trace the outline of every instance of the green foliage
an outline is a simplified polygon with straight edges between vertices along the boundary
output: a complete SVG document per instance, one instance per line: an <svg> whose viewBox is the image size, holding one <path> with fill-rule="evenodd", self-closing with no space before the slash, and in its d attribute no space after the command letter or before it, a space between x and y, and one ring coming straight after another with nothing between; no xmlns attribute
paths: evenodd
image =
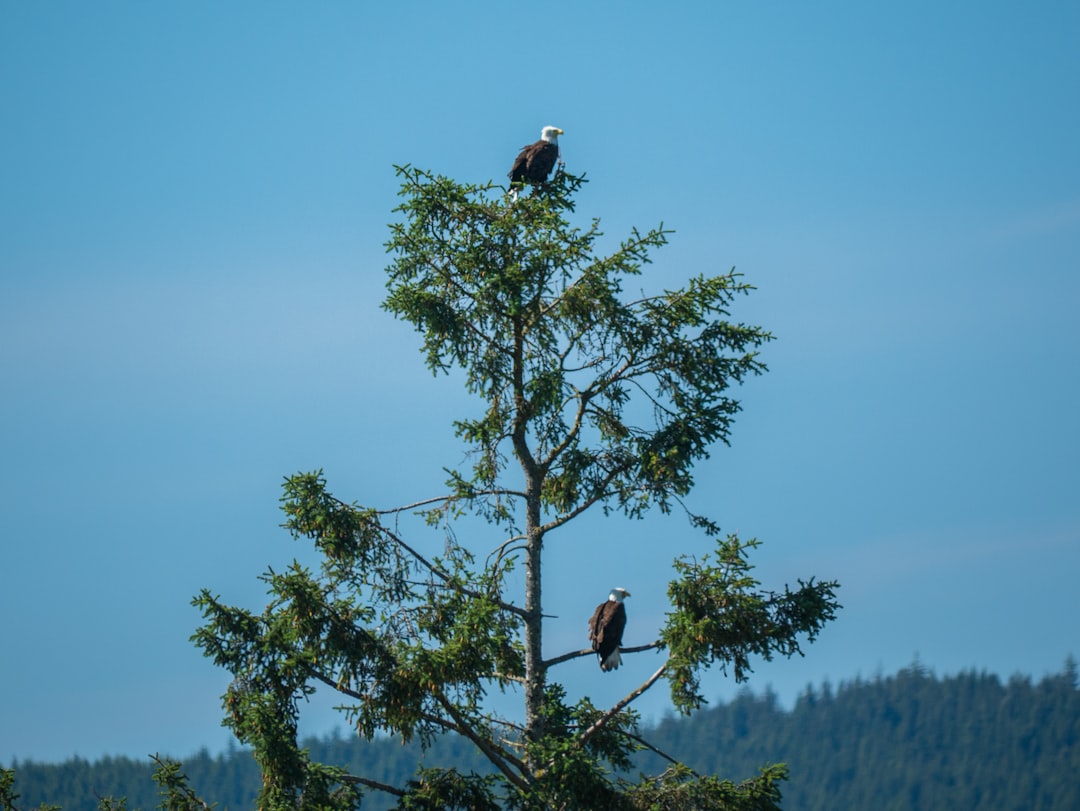
<svg viewBox="0 0 1080 811"><path fill-rule="evenodd" d="M408 783L408 787L397 807L403 811L498 811L501 807L497 800L494 789L495 781L492 776L462 775L452 768L420 769Z"/></svg>
<svg viewBox="0 0 1080 811"><path fill-rule="evenodd" d="M733 300L751 289L734 273L695 276L681 289L628 294L627 284L668 240L663 227L632 234L604 256L598 220L581 229L569 221L583 179L560 172L553 181L513 200L494 186L466 185L403 166L401 220L390 227L387 310L417 326L427 364L435 374L459 368L482 407L454 423L472 458L471 470L449 470L448 493L415 504L381 510L336 499L319 471L289 477L282 501L288 531L313 545L322 558L316 571L297 564L264 574L270 601L261 613L229 605L205 590L193 600L205 619L192 639L213 661L235 675L224 699L225 722L253 751L263 776L258 802L261 809L350 809L371 789L395 796L400 808L631 808L669 801L704 808L764 808L778 796L776 768L741 786L673 771L636 785L616 776L641 742L637 716L625 707L667 673L680 711L698 706L700 672L716 663L743 678L752 656L792 655L833 616L835 583L805 584L780 596L757 591L737 538L720 545L717 567L676 562L672 614L662 637L645 648L669 648L670 660L623 701L603 712L584 699L571 706L550 671L587 649L544 660L541 566L544 539L593 506L638 518L654 507L667 512L692 490L694 467L716 442L726 442L739 407L729 390L765 369L756 352L771 336L760 328L727 321ZM490 762L491 774L426 768L404 785L389 785L317 761L296 741L300 706L320 686L342 696L341 710L359 736L370 741L384 733L427 747L448 731L468 741ZM499 535L467 545L458 542L453 523L471 514L486 519ZM492 713L488 695L522 686L522 718ZM412 512L443 537L439 557L412 535ZM715 536L715 522L687 512L695 526ZM492 550L481 562L473 553L479 543ZM524 585L508 576L522 565Z"/></svg>
<svg viewBox="0 0 1080 811"><path fill-rule="evenodd" d="M544 482L539 492L543 506L559 516L572 515L597 502L612 503L636 517L654 504L665 510L693 487L692 468L716 441L727 441L738 403L728 393L731 386L765 370L755 350L772 337L765 330L724 320L735 297L752 289L734 273L694 277L685 289L628 297L624 289L627 279L638 275L671 232L660 226L643 233L636 230L608 256L598 256L599 220L580 230L565 219L584 179L561 173L541 192L514 200L491 193L492 186L464 186L411 167L401 167L404 222L393 225L386 308L421 331L427 364L434 371L464 368L467 387L487 404L483 416L458 420L456 433L471 446L475 460L471 477L453 473L460 496L503 495L497 481L508 459L501 446L509 439L516 454L534 463ZM643 392L648 408L630 410L634 391Z"/></svg>
<svg viewBox="0 0 1080 811"><path fill-rule="evenodd" d="M157 766L153 774L154 781L158 784L160 801L159 808L163 811L211 811L211 806L199 798L189 785L187 776L183 771L180 763L155 756L151 757ZM122 811L126 802L122 799L115 811Z"/></svg>
<svg viewBox="0 0 1080 811"><path fill-rule="evenodd" d="M939 678L917 663L891 676L809 687L790 710L779 705L775 695L744 692L730 702L717 702L687 718L674 716L640 733L652 745L686 764L677 768L651 751L636 752L633 765L619 773L640 807L679 808L678 800L692 801L694 775L748 776L773 758L787 761L791 778L783 785L786 806L811 811L841 808L866 808L914 811L930 808L985 810L1070 811L1080 806L1080 698L1074 661L1070 656L1061 672L1035 680L1017 675L1004 682L992 674L970 672ZM93 763L78 758L52 765L24 762L0 773L0 809L15 809L15 787L23 796L22 811L49 800L67 811L93 811L100 807L99 795L128 796L130 807L148 809L157 804L149 763L124 758L104 758ZM405 787L424 755L418 745L386 740L369 742L337 737L303 742L314 760ZM237 750L213 758L204 752L185 759L184 770L202 795L220 800L219 808L251 809L260 778L249 751ZM443 736L427 751L426 761L454 768L459 775L492 773L470 747ZM364 811L387 811L402 798L372 791L363 798ZM630 781L640 769L654 777ZM574 720L567 714L567 728L596 716ZM750 783L745 788L764 792L768 786ZM17 771L17 783L3 781ZM728 792L744 784L728 783Z"/></svg>
<svg viewBox="0 0 1080 811"><path fill-rule="evenodd" d="M702 808L721 808L733 811L775 811L780 808L781 793L778 784L787 779L787 768L782 765L772 765L762 768L758 776L738 784L711 776L696 775L686 766L677 764L656 777L628 785L627 792L635 808L646 808L652 811L695 811Z"/></svg>
<svg viewBox="0 0 1080 811"><path fill-rule="evenodd" d="M22 796L14 791L15 778L16 774L15 769L0 769L0 811L20 811L14 803ZM39 811L59 811L60 806L52 805L48 805L43 802L39 807Z"/></svg>
<svg viewBox="0 0 1080 811"><path fill-rule="evenodd" d="M354 509L333 499L319 473L288 479L284 507L292 534L311 538L326 557L317 575L294 563L286 574L270 572L264 576L273 598L262 615L225 605L205 590L195 601L208 621L193 638L214 661L238 675L224 698L228 724L241 742L252 745L266 778L259 801L274 807L318 807L311 802L350 801L352 785L312 761L295 743L300 700L312 694L319 682L353 700L343 708L360 735L370 740L379 730L427 742L451 723L448 708L453 701L454 713L475 720L482 696L491 684L504 686L521 670L519 649L515 640L517 617L484 595L498 591L501 575L474 577L467 569L470 559L460 548L433 562L410 554L373 512ZM416 580L421 569L430 579Z"/></svg>
<svg viewBox="0 0 1080 811"><path fill-rule="evenodd" d="M668 593L674 608L661 632L661 637L670 653L667 675L675 707L685 714L700 707L704 700L700 692L699 672L704 667L717 662L724 673L730 664L736 682L746 681L751 668L751 655L770 661L776 652L788 657L801 651L799 640L802 635L812 642L825 623L833 619L839 606L834 597L838 584L834 582L815 583L812 579L793 592L786 587L782 594L757 591L759 583L752 575L746 552L760 544L754 540L744 542L731 535L717 544L715 564L706 556L701 562L684 557L674 562L680 577L670 583Z"/></svg>

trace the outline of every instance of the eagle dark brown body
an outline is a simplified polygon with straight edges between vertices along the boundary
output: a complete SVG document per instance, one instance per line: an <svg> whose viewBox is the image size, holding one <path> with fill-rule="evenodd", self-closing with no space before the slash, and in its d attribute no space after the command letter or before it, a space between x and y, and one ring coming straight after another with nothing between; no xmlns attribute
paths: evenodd
<svg viewBox="0 0 1080 811"><path fill-rule="evenodd" d="M541 139L532 144L523 147L508 174L511 184L519 184L526 183L535 185L546 182L559 156L557 138L563 131L555 127L545 127L542 132Z"/></svg>
<svg viewBox="0 0 1080 811"><path fill-rule="evenodd" d="M622 599L631 595L625 589L617 588L612 591L610 598L598 606L589 622L589 638L592 643L592 649L597 653L601 669L606 672L618 668L621 663L620 647L626 622L626 612Z"/></svg>

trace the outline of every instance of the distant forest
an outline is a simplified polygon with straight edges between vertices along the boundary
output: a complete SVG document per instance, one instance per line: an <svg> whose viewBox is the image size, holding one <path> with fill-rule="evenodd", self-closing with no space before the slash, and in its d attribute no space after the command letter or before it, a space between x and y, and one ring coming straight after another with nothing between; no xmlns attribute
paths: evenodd
<svg viewBox="0 0 1080 811"><path fill-rule="evenodd" d="M971 672L940 678L916 662L893 676L808 688L790 710L781 707L775 695L745 692L732 701L684 718L665 719L646 738L698 772L739 780L756 774L758 767L770 762L787 762L791 777L784 789L784 807L801 811L872 808L881 811L952 809L1010 811L1073 811L1080 808L1080 695L1076 662L1070 657L1061 673L1038 680L1016 675L1004 683L995 675ZM110 757L91 763L77 757L59 765L15 762L18 807L26 811L44 803L60 805L66 811L94 811L102 797L127 797L129 808L148 810L159 805L150 762ZM390 740L367 742L333 736L306 742L313 758L388 783L403 785L419 763L483 770L484 764L467 745L442 740L422 755L417 747ZM214 757L205 751L183 761L193 789L221 810L252 809L260 775L249 751L237 749ZM372 792L363 799L362 810L393 808L392 798ZM665 764L655 754L644 752L639 765L646 773L661 771Z"/></svg>

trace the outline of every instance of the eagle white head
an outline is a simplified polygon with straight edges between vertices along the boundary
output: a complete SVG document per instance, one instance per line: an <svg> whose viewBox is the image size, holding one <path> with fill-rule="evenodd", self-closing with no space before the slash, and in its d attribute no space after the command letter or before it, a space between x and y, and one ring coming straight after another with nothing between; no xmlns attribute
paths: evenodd
<svg viewBox="0 0 1080 811"><path fill-rule="evenodd" d="M540 141L541 140L548 143L557 144L558 142L558 136L564 134L563 130L554 126L546 126L542 128Z"/></svg>
<svg viewBox="0 0 1080 811"><path fill-rule="evenodd" d="M615 587L609 594L608 600L621 603L625 598L632 595L626 589L619 587Z"/></svg>

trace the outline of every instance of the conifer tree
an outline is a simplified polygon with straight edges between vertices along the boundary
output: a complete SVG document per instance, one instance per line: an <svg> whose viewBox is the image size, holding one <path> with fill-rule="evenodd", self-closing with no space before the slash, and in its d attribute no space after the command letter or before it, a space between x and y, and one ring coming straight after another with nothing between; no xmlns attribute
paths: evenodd
<svg viewBox="0 0 1080 811"><path fill-rule="evenodd" d="M322 557L318 571L299 565L264 575L272 599L262 614L233 606L205 590L195 600L206 621L192 639L235 679L223 699L226 724L254 751L263 774L261 809L352 808L366 791L390 792L402 808L636 808L769 809L778 807L784 767L772 765L744 784L696 774L676 763L660 775L627 777L631 754L642 745L632 700L665 682L676 710L688 714L703 704L701 675L713 665L742 682L756 657L792 656L834 616L836 583L808 580L777 594L760 588L747 558L757 542L723 534L714 519L686 509L695 466L729 436L738 405L731 388L766 369L757 352L772 337L761 328L728 320L734 300L751 288L735 272L694 276L683 288L630 294L628 286L668 239L663 227L632 233L610 254L598 251L599 220L580 228L570 222L583 179L560 171L551 182L513 200L494 184L467 185L408 166L397 168L402 184L401 221L391 226L386 310L417 327L428 367L437 374L459 369L478 409L453 423L469 454L469 468L449 471L446 492L405 506L375 507L333 496L320 472L288 477L282 498L288 531L313 543ZM676 559L668 591L671 607L658 639L623 655L660 648L665 662L615 707L598 708L585 696L572 701L557 679L558 666L591 650L544 651L544 542L591 508L639 519L651 511L684 510L693 527L715 540L710 556ZM390 786L312 760L296 741L301 701L319 686L338 692L351 727L364 739L387 733L426 744L447 733L467 739L491 764L490 773L463 773L449 766L419 771L408 785ZM520 715L498 715L487 700L493 689L521 696ZM423 517L425 529L408 523L413 514Z"/></svg>

